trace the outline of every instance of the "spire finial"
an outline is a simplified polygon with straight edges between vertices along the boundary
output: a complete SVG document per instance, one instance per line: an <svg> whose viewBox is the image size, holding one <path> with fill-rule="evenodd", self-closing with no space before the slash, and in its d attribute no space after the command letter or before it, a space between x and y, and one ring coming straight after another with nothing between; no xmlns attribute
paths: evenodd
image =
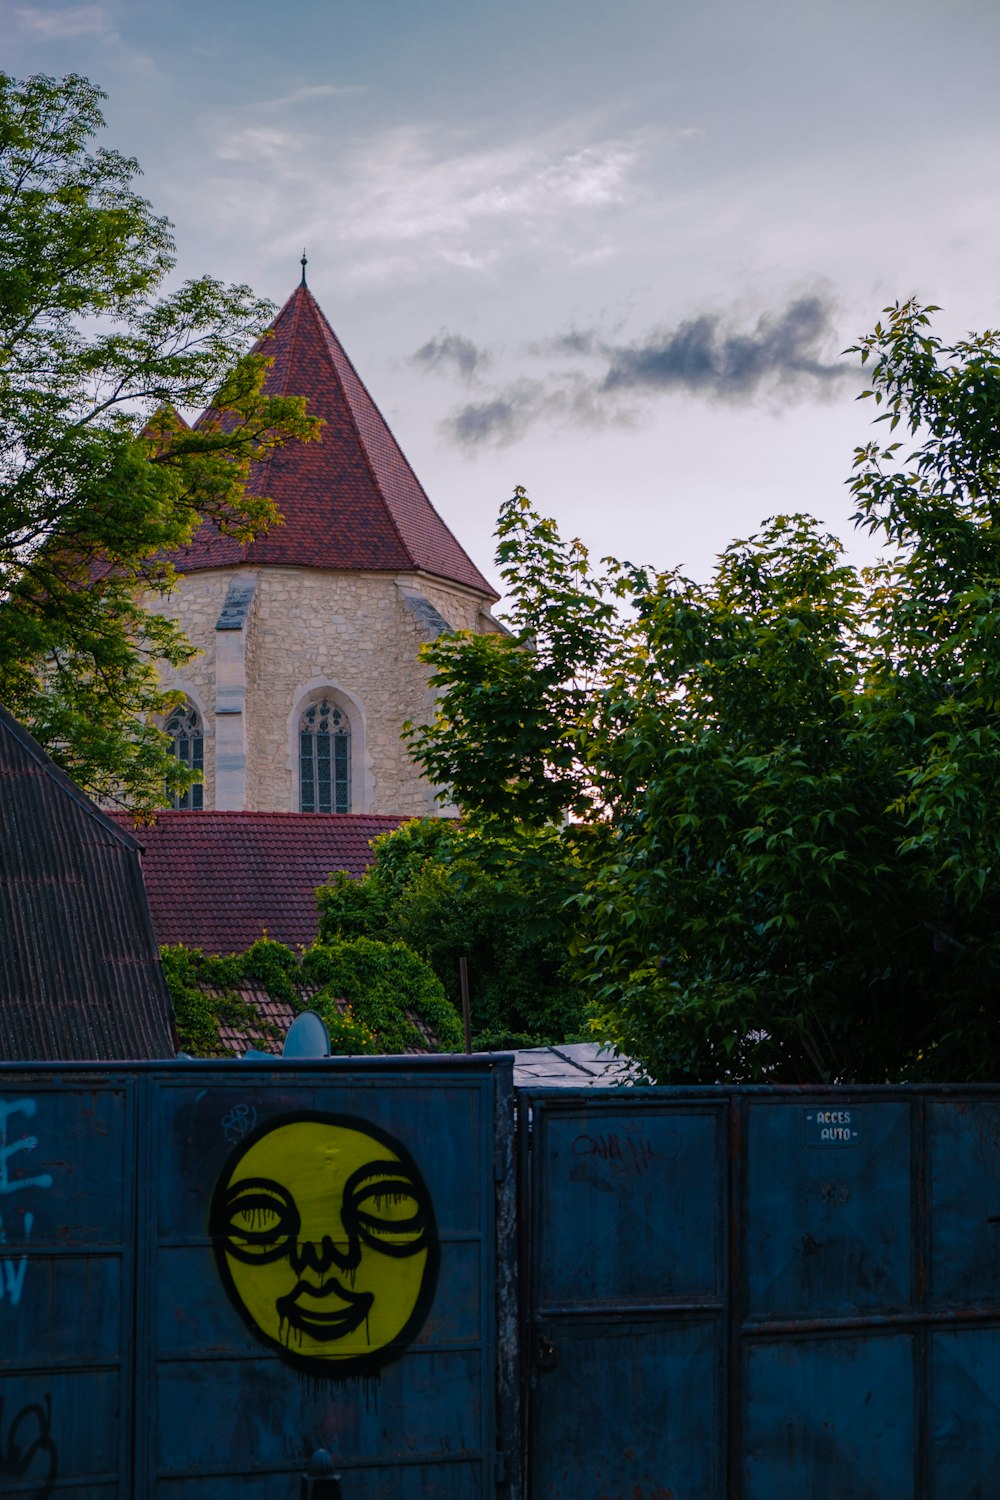
<svg viewBox="0 0 1000 1500"><path fill-rule="evenodd" d="M304 248L303 251L300 263L302 268L300 285L304 287L307 285L306 279L306 274L307 258L305 250Z"/></svg>

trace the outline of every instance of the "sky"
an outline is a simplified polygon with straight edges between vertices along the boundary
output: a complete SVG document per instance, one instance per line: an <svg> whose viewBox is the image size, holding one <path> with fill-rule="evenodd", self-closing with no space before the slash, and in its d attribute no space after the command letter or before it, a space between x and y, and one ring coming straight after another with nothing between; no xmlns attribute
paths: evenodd
<svg viewBox="0 0 1000 1500"><path fill-rule="evenodd" d="M520 484L538 508L592 550L708 579L718 552L775 513L806 510L843 538L858 562L875 554L851 528L848 480L854 449L874 435L855 360L843 354L893 301L911 296L941 305L935 326L946 339L1000 324L1000 5L992 0L545 0L67 0L0 0L1 67L11 75L83 73L107 91L105 143L140 159L144 194L175 224L178 279L209 273L283 303L296 285L305 248L309 284L436 506L477 563L496 581L492 535L499 505Z"/></svg>

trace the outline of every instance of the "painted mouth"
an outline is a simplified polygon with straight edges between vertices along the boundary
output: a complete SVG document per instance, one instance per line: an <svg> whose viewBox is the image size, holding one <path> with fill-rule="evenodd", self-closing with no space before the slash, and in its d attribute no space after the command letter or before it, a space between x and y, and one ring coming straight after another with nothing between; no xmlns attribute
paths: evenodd
<svg viewBox="0 0 1000 1500"><path fill-rule="evenodd" d="M373 1293L352 1292L334 1278L321 1287L300 1280L290 1294L277 1300L276 1309L283 1322L314 1340L322 1342L340 1339L357 1329L366 1319L374 1300ZM315 1306L317 1299L337 1298L340 1305L327 1309Z"/></svg>

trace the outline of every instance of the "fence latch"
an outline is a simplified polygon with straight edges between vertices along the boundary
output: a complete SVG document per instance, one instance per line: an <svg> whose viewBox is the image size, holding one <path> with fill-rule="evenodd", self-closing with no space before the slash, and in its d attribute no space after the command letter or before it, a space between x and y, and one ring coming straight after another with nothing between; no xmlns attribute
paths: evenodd
<svg viewBox="0 0 1000 1500"><path fill-rule="evenodd" d="M536 1337L535 1354L535 1363L536 1367L543 1370L552 1369L558 1366L560 1357L558 1349L552 1341L546 1337L544 1333L539 1332Z"/></svg>
<svg viewBox="0 0 1000 1500"><path fill-rule="evenodd" d="M342 1500L340 1476L335 1473L333 1459L325 1449L318 1449L309 1461L305 1473L301 1476L300 1487L300 1500Z"/></svg>

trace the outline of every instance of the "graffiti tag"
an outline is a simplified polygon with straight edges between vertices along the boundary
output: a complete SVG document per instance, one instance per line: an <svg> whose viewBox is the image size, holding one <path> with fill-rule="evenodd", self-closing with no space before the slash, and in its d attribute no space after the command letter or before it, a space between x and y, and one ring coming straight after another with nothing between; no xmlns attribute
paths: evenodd
<svg viewBox="0 0 1000 1500"><path fill-rule="evenodd" d="M33 1135L23 1135L13 1141L9 1140L8 1122L17 1114L31 1118L36 1114L37 1104L32 1097L9 1101L0 1100L0 1202L15 1194L30 1190L44 1190L53 1187L53 1178L48 1172L32 1176L23 1174L20 1161L12 1168L12 1163L22 1153L36 1150L39 1139ZM12 1306L17 1307L21 1300L27 1267L27 1254L23 1253L18 1257L8 1256L0 1260L0 1302L7 1295ZM23 1211L24 1241L30 1237L34 1219L31 1211ZM0 1246L7 1246L8 1238L2 1214L0 1214Z"/></svg>
<svg viewBox="0 0 1000 1500"><path fill-rule="evenodd" d="M58 1475L58 1452L51 1435L51 1397L46 1393L43 1405L37 1403L25 1406L13 1417L4 1439L4 1400L0 1397L0 1480L31 1480L37 1487L27 1493L26 1500L44 1500L52 1494Z"/></svg>
<svg viewBox="0 0 1000 1500"><path fill-rule="evenodd" d="M254 1106L241 1103L234 1106L222 1119L221 1124L226 1142L234 1146L241 1141L256 1127L257 1119L257 1112Z"/></svg>
<svg viewBox="0 0 1000 1500"><path fill-rule="evenodd" d="M572 1150L574 1156L591 1158L605 1163L613 1170L619 1172L633 1172L640 1176L649 1168L656 1154L648 1141L628 1134L620 1138L614 1131L606 1135L595 1135L581 1134L574 1140Z"/></svg>

